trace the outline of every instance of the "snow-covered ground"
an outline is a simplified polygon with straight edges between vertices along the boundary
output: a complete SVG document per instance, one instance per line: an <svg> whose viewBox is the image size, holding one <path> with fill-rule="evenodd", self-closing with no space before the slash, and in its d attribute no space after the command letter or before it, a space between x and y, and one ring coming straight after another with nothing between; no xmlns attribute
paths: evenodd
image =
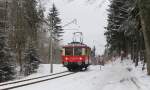
<svg viewBox="0 0 150 90"><path fill-rule="evenodd" d="M100 66L98 65L94 66L92 64L87 71L79 72L75 74L69 76L61 77L61 78L43 82L27 86L15 89L13 90L112 90L110 89L117 90L150 90L150 76L148 76L146 75L146 71L142 71L140 66L136 68L134 66L132 62L128 60L129 61L125 60L125 61L121 63L120 60L118 60L116 61L108 64L104 66L103 65L100 71ZM26 78L31 78L37 76L45 75L49 74L49 65L41 65L40 69L39 69L37 74L32 75ZM54 65L55 73L67 70L64 66L63 68L62 65Z"/></svg>
<svg viewBox="0 0 150 90"><path fill-rule="evenodd" d="M53 67L53 73L50 73L50 65L48 64L42 64L39 66L39 70L38 68L37 73L35 73L26 77L21 76L19 77L15 80L10 81L6 82L0 83L0 86L2 84L9 83L17 81L24 80L37 77L48 75L61 72L66 71L68 70L64 67L62 66L64 65L58 64L54 64Z"/></svg>

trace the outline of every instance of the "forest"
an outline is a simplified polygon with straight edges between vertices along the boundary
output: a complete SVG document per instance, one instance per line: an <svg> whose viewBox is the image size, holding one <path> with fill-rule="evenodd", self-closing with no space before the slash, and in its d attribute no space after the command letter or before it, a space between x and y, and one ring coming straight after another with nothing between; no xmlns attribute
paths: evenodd
<svg viewBox="0 0 150 90"><path fill-rule="evenodd" d="M143 61L143 71L145 68L145 64L147 67L147 72L149 76L150 74L150 33L150 28L149 26L150 22L149 18L150 18L149 12L150 14L150 1L148 0L110 0L111 3L108 10L109 14L108 15L108 24L106 28L105 37L106 35L107 41L106 49L105 53L112 57L118 56L117 55L122 57L122 60L124 57L128 57L129 54L131 58L135 64L135 66L138 66L138 62L141 61Z"/></svg>
<svg viewBox="0 0 150 90"><path fill-rule="evenodd" d="M0 0L0 63L0 82L11 80L17 77L27 76L31 74L36 72L38 68L40 63L50 63L49 58L52 57L56 60L52 63L60 63L59 59L60 57L60 50L59 41L61 38L63 31L63 30L60 24L61 24L61 19L58 17L59 13L56 8L54 4L53 5L50 9L47 16L44 15L45 9L42 4L40 0ZM49 56L50 49L54 49L52 50L53 56ZM52 48L50 48L51 46L52 44ZM53 43L51 44L48 43Z"/></svg>

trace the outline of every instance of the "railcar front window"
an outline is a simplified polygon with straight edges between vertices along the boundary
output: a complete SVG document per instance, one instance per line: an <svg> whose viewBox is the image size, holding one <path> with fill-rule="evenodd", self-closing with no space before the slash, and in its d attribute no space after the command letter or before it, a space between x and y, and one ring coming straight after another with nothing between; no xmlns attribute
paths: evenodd
<svg viewBox="0 0 150 90"><path fill-rule="evenodd" d="M82 55L82 48L74 48L74 54L75 56L79 56Z"/></svg>
<svg viewBox="0 0 150 90"><path fill-rule="evenodd" d="M73 48L65 48L65 55L72 56L73 54Z"/></svg>

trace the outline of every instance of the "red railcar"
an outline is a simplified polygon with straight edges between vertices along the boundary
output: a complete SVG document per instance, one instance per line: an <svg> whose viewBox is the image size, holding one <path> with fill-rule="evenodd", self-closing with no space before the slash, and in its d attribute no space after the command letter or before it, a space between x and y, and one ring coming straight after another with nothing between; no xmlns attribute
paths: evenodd
<svg viewBox="0 0 150 90"><path fill-rule="evenodd" d="M88 66L89 66L91 62L90 60L91 48L89 47L85 44L78 42L71 42L73 43L69 43L69 44L62 47L62 62L64 66L68 68L69 72L70 71L77 69L84 70L82 69L86 70Z"/></svg>

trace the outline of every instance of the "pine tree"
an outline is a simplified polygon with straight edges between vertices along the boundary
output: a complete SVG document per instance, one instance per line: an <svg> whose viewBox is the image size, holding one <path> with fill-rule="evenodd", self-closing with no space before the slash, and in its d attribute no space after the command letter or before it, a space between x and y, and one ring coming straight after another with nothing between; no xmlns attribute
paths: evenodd
<svg viewBox="0 0 150 90"><path fill-rule="evenodd" d="M52 32L54 36L54 38L58 40L62 35L63 31L62 26L59 24L61 24L61 20L58 16L58 14L59 16L58 11L54 4L53 4L52 8L51 8L49 13L48 16L48 20L49 26L50 28L48 29L53 30Z"/></svg>
<svg viewBox="0 0 150 90"><path fill-rule="evenodd" d="M13 54L10 50L10 48L8 48L7 42L8 40L6 39L8 39L6 35L6 32L2 31L4 30L0 30L0 82L1 82L13 79L16 77L14 77L15 73L15 62Z"/></svg>
<svg viewBox="0 0 150 90"><path fill-rule="evenodd" d="M59 62L60 64L60 50L59 41L62 36L63 30L61 24L61 19L58 17L59 13L58 15L58 10L56 8L54 4L53 4L52 8L50 10L50 12L49 12L47 21L49 26L48 27L48 28L51 33L50 38L51 38L50 43L51 43L50 47L51 47L50 51L52 51L53 55L52 55L49 56L50 59L50 56L51 56L56 60L52 63L58 63Z"/></svg>
<svg viewBox="0 0 150 90"><path fill-rule="evenodd" d="M37 51L31 44L28 49L26 51L24 55L25 55L24 58L25 63L24 64L24 75L29 75L33 73L37 72L38 67L39 67L40 61L39 57L40 58L38 54L37 55Z"/></svg>
<svg viewBox="0 0 150 90"><path fill-rule="evenodd" d="M124 22L128 17L128 9L127 11L128 7L125 5L127 4L127 0L126 1L118 0L112 0L111 3L110 7L108 11L111 12L108 15L108 25L106 29L107 29L106 33L105 34L107 39L108 45L110 49L111 52L115 50L116 51L120 54L122 50L123 51L126 52L126 41L124 33L126 31L122 30L121 31L121 27Z"/></svg>

